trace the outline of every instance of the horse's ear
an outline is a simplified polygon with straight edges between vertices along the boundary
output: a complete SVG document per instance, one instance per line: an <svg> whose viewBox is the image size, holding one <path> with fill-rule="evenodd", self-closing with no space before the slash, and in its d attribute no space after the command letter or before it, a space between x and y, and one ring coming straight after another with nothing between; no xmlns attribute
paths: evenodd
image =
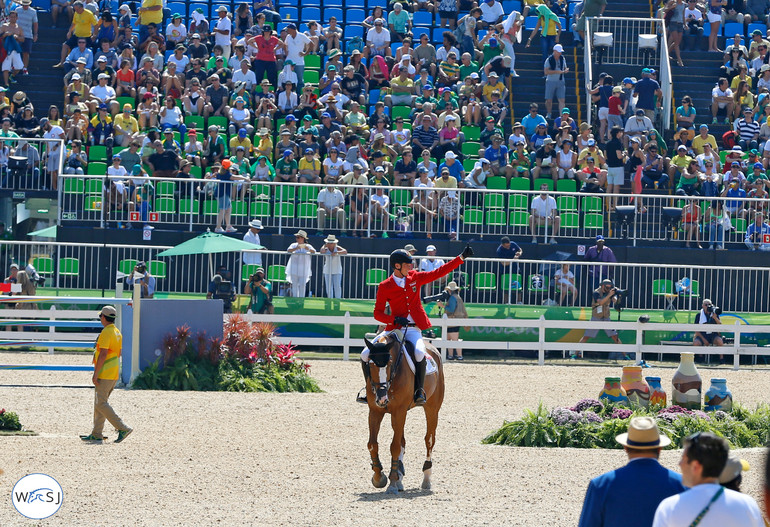
<svg viewBox="0 0 770 527"><path fill-rule="evenodd" d="M364 338L365 343L367 347L370 351L375 351L373 343L366 338Z"/></svg>

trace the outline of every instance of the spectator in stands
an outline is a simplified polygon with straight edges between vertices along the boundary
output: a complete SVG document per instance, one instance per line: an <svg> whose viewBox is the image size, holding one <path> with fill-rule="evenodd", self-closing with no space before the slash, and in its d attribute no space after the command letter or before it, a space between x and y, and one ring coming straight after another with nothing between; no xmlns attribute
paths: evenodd
<svg viewBox="0 0 770 527"><path fill-rule="evenodd" d="M409 14L403 8L403 4L400 2L396 2L393 6L393 10L389 13L387 18L389 31L392 37L394 42L401 42L410 34L411 22Z"/></svg>
<svg viewBox="0 0 770 527"><path fill-rule="evenodd" d="M331 184L322 189L318 194L317 200L318 206L317 210L318 230L322 232L325 228L326 218L336 221L336 228L341 231L345 232L345 198L342 192Z"/></svg>
<svg viewBox="0 0 770 527"><path fill-rule="evenodd" d="M709 237L709 249L712 250L715 248L715 242L720 250L724 249L724 236L725 224L729 224L729 218L723 208L722 201L714 199L704 213L703 221L704 229L704 238L707 230Z"/></svg>
<svg viewBox="0 0 770 527"><path fill-rule="evenodd" d="M457 231L459 226L460 210L460 205L456 190L450 190L440 194L440 198L438 206L438 213L441 219L440 228L444 231L449 233L449 240L456 240L457 236Z"/></svg>
<svg viewBox="0 0 770 527"><path fill-rule="evenodd" d="M645 115L645 110L637 108L635 117L628 120L626 123L624 131L627 142L634 138L639 139L642 143L646 142L647 135L653 128L650 118Z"/></svg>
<svg viewBox="0 0 770 527"><path fill-rule="evenodd" d="M83 175L88 161L86 153L82 149L82 142L78 139L70 140L68 137L68 142L71 146L71 150L67 154L64 163L63 174L74 174Z"/></svg>
<svg viewBox="0 0 770 527"><path fill-rule="evenodd" d="M301 88L304 83L304 71L305 67L304 56L309 53L312 43L308 37L303 33L298 32L295 24L291 23L286 27L288 35L284 42L284 49L286 53L286 59L291 61L294 65L294 69L298 78L298 88Z"/></svg>
<svg viewBox="0 0 770 527"><path fill-rule="evenodd" d="M755 213L753 222L748 227L745 236L744 242L751 252L757 250L764 251L770 251L770 243L766 243L764 239L765 235L770 235L770 226L765 221L763 213L759 211Z"/></svg>
<svg viewBox="0 0 770 527"><path fill-rule="evenodd" d="M651 120L655 118L656 102L656 96L659 105L661 103L663 96L660 86L657 81L651 78L652 72L649 68L642 69L643 78L634 85L633 93L638 96L636 104L637 114L639 109L644 110L644 114Z"/></svg>
<svg viewBox="0 0 770 527"><path fill-rule="evenodd" d="M140 44L148 38L149 31L148 26L151 24L157 25L162 23L163 17L163 4L162 0L142 0L141 5L138 10L139 39Z"/></svg>
<svg viewBox="0 0 770 527"><path fill-rule="evenodd" d="M316 158L314 148L304 148L304 156L299 160L298 167L298 182L303 183L311 183L320 184L321 182L320 174L322 165L320 161Z"/></svg>
<svg viewBox="0 0 770 527"><path fill-rule="evenodd" d="M542 143L535 153L535 166L531 172L533 179L550 176L554 181L558 180L558 164L556 158L557 154L554 148L555 141L548 136Z"/></svg>
<svg viewBox="0 0 770 527"><path fill-rule="evenodd" d="M559 235L560 219L556 202L553 197L548 195L548 185L544 183L540 185L540 194L531 201L531 214L529 220L529 225L532 236L532 243L537 245L537 227L542 225L545 226L547 239L548 224L551 224L551 236L550 243L554 245L558 243L555 237Z"/></svg>
<svg viewBox="0 0 770 527"><path fill-rule="evenodd" d="M701 211L700 207L695 200L687 200L682 208L682 227L686 234L686 242L685 247L690 249L690 244L694 237L697 248L702 248L699 237L700 237L700 227Z"/></svg>
<svg viewBox="0 0 770 527"><path fill-rule="evenodd" d="M753 110L746 106L743 111L743 118L738 120L736 127L736 131L739 137L739 144L745 152L746 151L758 148L759 131L760 129L759 123L753 119Z"/></svg>
<svg viewBox="0 0 770 527"><path fill-rule="evenodd" d="M64 66L66 58L72 49L79 47L80 39L84 40L85 47L92 47L91 37L93 32L92 28L96 25L97 21L92 12L84 9L84 3L80 0L76 0L73 4L74 12L72 24L67 34L67 39L63 45L60 62L53 67L60 68Z"/></svg>
<svg viewBox="0 0 770 527"><path fill-rule="evenodd" d="M376 56L391 57L392 53L390 46L392 39L389 31L384 28L384 21L381 17L374 21L374 27L368 30L366 37L366 46L363 53L368 59Z"/></svg>
<svg viewBox="0 0 770 527"><path fill-rule="evenodd" d="M545 3L536 7L538 14L537 22L527 42L526 47L530 46L535 35L540 29L540 38L542 49L542 57L544 61L548 58L549 54L559 40L559 37L562 30L561 24L557 15L552 12Z"/></svg>
<svg viewBox="0 0 770 527"><path fill-rule="evenodd" d="M684 34L685 18L685 5L683 0L669 0L667 4L663 7L663 12L667 25L669 36L668 52L675 55L678 64L681 68L684 65L681 59L680 46Z"/></svg>
<svg viewBox="0 0 770 527"><path fill-rule="evenodd" d="M730 117L733 115L734 107L733 93L726 78L722 77L718 81L717 85L712 89L712 102L711 106L712 118L712 124L717 124L717 115L719 111L724 109L726 112L725 124L730 124Z"/></svg>
<svg viewBox="0 0 770 527"><path fill-rule="evenodd" d="M416 64L423 68L428 70L430 76L434 77L436 76L437 54L436 49L430 42L430 40L427 34L422 34L420 37L420 43L413 51L412 56Z"/></svg>
<svg viewBox="0 0 770 527"><path fill-rule="evenodd" d="M37 11L31 8L32 0L19 0L20 7L16 8L15 12L17 16L17 23L23 31L24 40L20 42L22 50L23 66L22 74L27 76L28 72L29 57L32 47L32 43L37 41L38 37L38 24Z"/></svg>
<svg viewBox="0 0 770 527"><path fill-rule="evenodd" d="M687 38L683 41L684 45L681 49L684 50L688 47L692 50L696 51L700 50L700 41L704 33L704 21L705 23L703 8L697 4L697 0L689 0L684 10L684 28L687 34Z"/></svg>
<svg viewBox="0 0 770 527"><path fill-rule="evenodd" d="M259 14L263 14L266 21L272 23L274 27L281 23L282 19L275 6L273 0L256 0L253 4L253 10L255 18Z"/></svg>
<svg viewBox="0 0 770 527"><path fill-rule="evenodd" d="M577 163L577 154L572 149L572 144L571 137L562 141L560 145L560 149L557 154L557 169L558 179L562 179L566 178L571 179L575 179L575 172L574 168ZM567 123L564 127L570 127Z"/></svg>
<svg viewBox="0 0 770 527"><path fill-rule="evenodd" d="M87 47L87 38L80 38L77 40L77 44L66 56L66 61L63 66L66 72L70 72L73 68L78 68L78 72L83 76L83 70L89 70L89 75L86 83L90 85L90 71L93 66L93 53L91 49ZM82 70L79 65L83 63L83 68Z"/></svg>
<svg viewBox="0 0 770 527"><path fill-rule="evenodd" d="M644 147L645 157L644 162L642 165L643 170L642 183L643 188L659 188L663 189L667 188L669 181L669 176L664 169L664 158L658 152L658 146L655 142L650 142Z"/></svg>
<svg viewBox="0 0 770 527"><path fill-rule="evenodd" d="M312 275L311 265L312 261L310 255L317 252L307 241L307 233L303 230L299 230L295 235L295 242L291 244L287 250L291 255L286 270L286 275L288 280L291 284L291 296L297 298L302 298L306 296L306 286Z"/></svg>
<svg viewBox="0 0 770 527"><path fill-rule="evenodd" d="M72 4L69 0L52 0L51 5L52 29L56 29L58 24L58 19L61 14L68 25L69 25L74 12Z"/></svg>
<svg viewBox="0 0 770 527"><path fill-rule="evenodd" d="M166 178L174 178L179 168L179 164L181 160L178 153L173 149L166 149L160 139L153 142L154 153L149 156L148 163L152 171L153 177Z"/></svg>
<svg viewBox="0 0 770 527"><path fill-rule="evenodd" d="M45 145L45 170L50 176L50 185L44 182L44 188L49 188L54 191L57 191L60 161L61 163L63 148L62 144L57 140L65 140L65 135L63 130L60 126L52 124L48 118L42 118L40 121L40 126L43 133L43 139L49 140Z"/></svg>
<svg viewBox="0 0 770 527"><path fill-rule="evenodd" d="M298 162L293 159L294 152L292 149L283 150L283 155L277 162L275 167L276 169L276 176L275 180L281 182L286 182L297 183ZM278 148L282 147L279 143Z"/></svg>
<svg viewBox="0 0 770 527"><path fill-rule="evenodd" d="M537 103L531 103L529 109L529 114L522 118L521 124L524 128L524 134L526 138L530 138L535 133L537 126L541 124L547 126L547 120L537 112L539 108Z"/></svg>
<svg viewBox="0 0 770 527"><path fill-rule="evenodd" d="M215 125L208 126L208 134L203 143L203 160L204 167L208 166L212 166L216 163L220 163L227 155L227 147L224 138L219 133L219 128Z"/></svg>
<svg viewBox="0 0 770 527"><path fill-rule="evenodd" d="M12 152L13 156L25 159L27 161L25 173L32 176L33 188L42 188L40 181L40 155L36 147L31 145L26 140L19 140L16 147Z"/></svg>
<svg viewBox="0 0 770 527"><path fill-rule="evenodd" d="M2 69L5 86L9 86L13 76L17 75L26 71L22 58L22 51L24 47L25 38L22 29L17 23L17 13L14 11L9 14L7 23L0 26L0 38L2 38L6 55L2 63Z"/></svg>

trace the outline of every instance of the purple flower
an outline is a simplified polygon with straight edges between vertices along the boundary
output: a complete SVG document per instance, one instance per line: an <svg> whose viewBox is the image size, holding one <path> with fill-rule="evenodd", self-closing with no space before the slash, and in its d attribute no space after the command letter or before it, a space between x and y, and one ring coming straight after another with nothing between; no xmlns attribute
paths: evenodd
<svg viewBox="0 0 770 527"><path fill-rule="evenodd" d="M631 410L623 408L614 408L610 417L613 419L627 419L631 417L633 413Z"/></svg>
<svg viewBox="0 0 770 527"><path fill-rule="evenodd" d="M553 420L556 425L561 426L566 426L576 424L581 420L581 415L569 408L560 407L556 407L551 410L549 417Z"/></svg>
<svg viewBox="0 0 770 527"><path fill-rule="evenodd" d="M604 408L604 404L598 400L594 399L581 399L572 409L577 412L584 412L587 410L591 410L595 412L601 412Z"/></svg>
<svg viewBox="0 0 770 527"><path fill-rule="evenodd" d="M582 415L582 421L585 423L602 423L603 419L595 413L591 411L585 411Z"/></svg>
<svg viewBox="0 0 770 527"><path fill-rule="evenodd" d="M700 410L695 410L691 412L691 416L711 421L711 417L706 413Z"/></svg>
<svg viewBox="0 0 770 527"><path fill-rule="evenodd" d="M675 414L680 413L685 414L689 414L693 413L689 410L677 405L672 405L672 406L659 410L658 414L665 413L670 413Z"/></svg>

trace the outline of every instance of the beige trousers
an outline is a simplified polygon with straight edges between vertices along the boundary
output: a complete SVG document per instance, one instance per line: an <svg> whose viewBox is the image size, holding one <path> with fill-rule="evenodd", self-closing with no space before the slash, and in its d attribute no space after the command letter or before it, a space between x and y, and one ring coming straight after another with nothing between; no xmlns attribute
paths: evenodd
<svg viewBox="0 0 770 527"><path fill-rule="evenodd" d="M110 405L108 400L118 380L113 380L99 379L95 389L94 416L94 424L91 434L98 437L103 436L103 431L105 420L109 421L118 431L123 430L128 430L129 428L115 412Z"/></svg>

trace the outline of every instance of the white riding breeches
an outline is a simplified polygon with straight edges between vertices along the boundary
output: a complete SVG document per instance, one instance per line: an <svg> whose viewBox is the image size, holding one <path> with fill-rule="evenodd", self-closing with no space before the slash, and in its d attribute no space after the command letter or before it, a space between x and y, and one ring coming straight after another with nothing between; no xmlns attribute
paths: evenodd
<svg viewBox="0 0 770 527"><path fill-rule="evenodd" d="M416 327L407 327L406 332L405 339L414 344L415 354L415 358L417 362L422 362L425 358L426 350L422 336L422 333L420 329ZM361 360L368 363L370 350L365 347L361 354ZM391 332L385 330L372 340L375 342L381 337Z"/></svg>

